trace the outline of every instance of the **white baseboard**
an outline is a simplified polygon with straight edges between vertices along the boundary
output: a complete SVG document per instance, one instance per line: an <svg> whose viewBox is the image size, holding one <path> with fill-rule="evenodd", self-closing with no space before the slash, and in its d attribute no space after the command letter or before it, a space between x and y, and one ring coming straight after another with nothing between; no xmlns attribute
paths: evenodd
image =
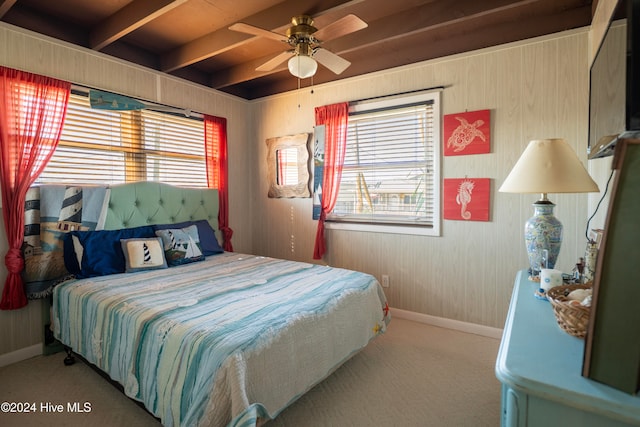
<svg viewBox="0 0 640 427"><path fill-rule="evenodd" d="M28 359L33 357L43 355L43 345L44 344L40 343L27 347L8 353L0 355L0 367L2 367Z"/></svg>
<svg viewBox="0 0 640 427"><path fill-rule="evenodd" d="M503 333L502 329L445 318L394 308L390 308L392 319L395 317L414 321L431 325L460 331L497 339L501 339Z"/></svg>

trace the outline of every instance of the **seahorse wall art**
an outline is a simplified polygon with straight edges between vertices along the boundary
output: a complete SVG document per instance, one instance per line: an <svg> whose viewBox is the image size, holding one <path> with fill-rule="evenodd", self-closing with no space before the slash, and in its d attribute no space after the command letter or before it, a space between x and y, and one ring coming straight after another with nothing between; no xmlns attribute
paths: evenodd
<svg viewBox="0 0 640 427"><path fill-rule="evenodd" d="M444 179L444 210L443 215L444 219L471 221L489 221L490 203L490 196L491 178L462 178L460 179Z"/></svg>
<svg viewBox="0 0 640 427"><path fill-rule="evenodd" d="M463 219L467 220L471 219L472 215L470 211L467 208L469 204L472 200L472 195L473 189L475 185L474 181L469 180L465 179L460 184L458 188L458 193L456 197L456 202L460 207L460 214Z"/></svg>
<svg viewBox="0 0 640 427"><path fill-rule="evenodd" d="M480 110L476 111L445 115L443 121L443 130L444 156L490 153L490 110Z"/></svg>

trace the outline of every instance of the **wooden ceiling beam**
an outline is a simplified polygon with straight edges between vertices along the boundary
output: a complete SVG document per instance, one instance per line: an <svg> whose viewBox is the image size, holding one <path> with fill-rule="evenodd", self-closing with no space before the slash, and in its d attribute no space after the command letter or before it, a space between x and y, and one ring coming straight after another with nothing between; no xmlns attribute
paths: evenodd
<svg viewBox="0 0 640 427"><path fill-rule="evenodd" d="M0 18L2 18L16 2L18 0L0 0Z"/></svg>
<svg viewBox="0 0 640 427"><path fill-rule="evenodd" d="M139 28L149 22L177 7L187 2L189 0L134 0L99 24L96 28L91 31L89 37L91 49L99 50Z"/></svg>
<svg viewBox="0 0 640 427"><path fill-rule="evenodd" d="M226 69L220 70L213 74L210 83L211 88L219 89L236 84L240 83L260 77L262 77L279 72L287 68L286 62L281 66L275 68L269 71L256 71L256 68L273 58L275 55L272 54L243 63L237 66L230 67Z"/></svg>
<svg viewBox="0 0 640 427"><path fill-rule="evenodd" d="M215 56L237 47L255 37L227 29L221 28L169 52L161 58L161 71L170 72ZM297 14L307 14L313 16L317 16L348 8L365 0L324 0L319 2L315 0L287 0L272 7L240 20L245 23L278 32L283 32L288 28L293 11Z"/></svg>

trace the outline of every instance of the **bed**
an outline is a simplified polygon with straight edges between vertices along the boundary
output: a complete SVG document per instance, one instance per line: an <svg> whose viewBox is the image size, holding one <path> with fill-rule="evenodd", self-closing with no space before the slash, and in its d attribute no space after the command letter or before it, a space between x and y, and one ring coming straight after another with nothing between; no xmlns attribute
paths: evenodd
<svg viewBox="0 0 640 427"><path fill-rule="evenodd" d="M329 375L386 329L390 316L384 293L376 279L368 274L320 265L224 251L203 236L217 229L217 191L207 189L187 189L154 183L136 183L108 188L104 216L93 230L72 230L64 235L65 261L72 276L53 287L52 321L55 338L122 385L125 395L140 402L166 426L254 426L274 418L289 405ZM105 262L119 248L125 270L100 274Z"/></svg>

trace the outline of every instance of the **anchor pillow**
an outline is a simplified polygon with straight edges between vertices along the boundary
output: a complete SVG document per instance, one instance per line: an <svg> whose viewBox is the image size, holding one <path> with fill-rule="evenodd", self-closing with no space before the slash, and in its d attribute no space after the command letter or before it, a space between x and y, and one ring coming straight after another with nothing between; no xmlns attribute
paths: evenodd
<svg viewBox="0 0 640 427"><path fill-rule="evenodd" d="M125 270L127 273L146 270L163 269L168 267L164 253L162 241L161 237L155 237L151 238L133 238L120 240L125 260Z"/></svg>
<svg viewBox="0 0 640 427"><path fill-rule="evenodd" d="M205 258L200 245L198 230L196 225L192 225L188 227L180 229L176 228L174 229L156 230L155 234L162 239L164 249L165 257L169 266L174 266L204 260Z"/></svg>

